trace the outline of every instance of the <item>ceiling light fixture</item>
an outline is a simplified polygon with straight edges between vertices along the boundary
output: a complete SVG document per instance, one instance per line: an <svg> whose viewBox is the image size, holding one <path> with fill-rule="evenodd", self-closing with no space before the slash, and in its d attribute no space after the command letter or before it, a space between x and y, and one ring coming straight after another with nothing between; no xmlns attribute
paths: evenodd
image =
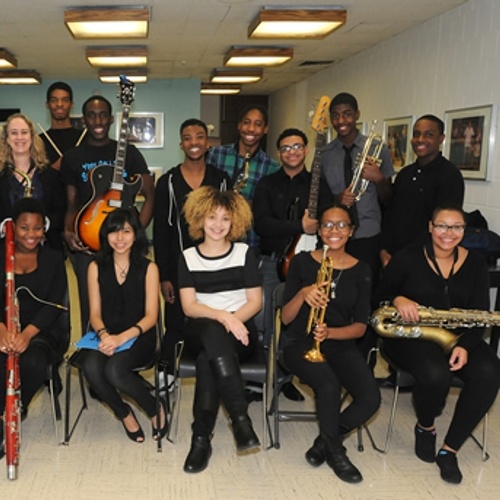
<svg viewBox="0 0 500 500"><path fill-rule="evenodd" d="M149 7L114 7L80 7L67 9L64 13L64 21L67 27L75 39L105 39L128 38L147 38L150 18L150 11Z"/></svg>
<svg viewBox="0 0 500 500"><path fill-rule="evenodd" d="M263 70L254 68L246 69L237 69L219 68L212 71L210 78L211 83L243 84L254 83L260 80L263 75Z"/></svg>
<svg viewBox="0 0 500 500"><path fill-rule="evenodd" d="M334 30L346 23L347 13L345 9L337 8L333 8L325 6L313 8L309 7L263 7L251 23L248 29L248 38L271 39L300 38L304 39L313 38L324 38Z"/></svg>
<svg viewBox="0 0 500 500"><path fill-rule="evenodd" d="M223 84L219 84L201 83L201 89L200 93L204 95L227 95L238 94L241 90L241 85Z"/></svg>
<svg viewBox="0 0 500 500"><path fill-rule="evenodd" d="M147 65L148 59L148 52L145 46L133 46L129 47L90 47L86 49L86 58L91 66L103 68L118 68L143 67Z"/></svg>
<svg viewBox="0 0 500 500"><path fill-rule="evenodd" d="M258 66L276 66L281 65L289 61L293 56L293 48L289 47L253 46L232 46L226 54L224 61L224 65L233 67Z"/></svg>
<svg viewBox="0 0 500 500"><path fill-rule="evenodd" d="M0 68L17 68L17 60L15 56L7 50L3 48L0 48Z"/></svg>
<svg viewBox="0 0 500 500"><path fill-rule="evenodd" d="M103 83L112 83L116 84L120 82L120 75L126 75L127 79L134 83L146 83L148 79L148 72L147 68L133 69L99 69L98 74L99 80Z"/></svg>
<svg viewBox="0 0 500 500"><path fill-rule="evenodd" d="M42 84L42 79L40 75L37 71L33 70L5 70L0 72L0 84L10 84L14 85L19 84Z"/></svg>

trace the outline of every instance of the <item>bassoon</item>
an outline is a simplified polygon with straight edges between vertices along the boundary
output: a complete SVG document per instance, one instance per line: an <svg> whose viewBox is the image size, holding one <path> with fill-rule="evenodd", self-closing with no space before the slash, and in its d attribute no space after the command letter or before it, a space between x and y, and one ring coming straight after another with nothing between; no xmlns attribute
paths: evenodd
<svg viewBox="0 0 500 500"><path fill-rule="evenodd" d="M5 445L8 479L13 480L17 479L17 470L19 462L20 432L20 387L19 364L19 354L9 349L7 354L6 375L6 392L4 422L5 428ZM5 285L5 323L8 331L18 335L20 329L18 305L16 296L14 276L15 272L15 240L12 220L8 220L4 222L5 240L5 272L6 276Z"/></svg>
<svg viewBox="0 0 500 500"><path fill-rule="evenodd" d="M6 373L6 392L4 422L5 447L8 479L13 480L17 479L17 471L19 462L20 432L21 415L20 406L20 389L19 354L9 349L7 354ZM10 218L2 221L2 226L5 237L5 322L7 331L17 335L20 331L19 310L15 286L15 240L13 222ZM32 197L32 182L28 174L17 169L12 164L11 169L23 178L24 183L25 197Z"/></svg>

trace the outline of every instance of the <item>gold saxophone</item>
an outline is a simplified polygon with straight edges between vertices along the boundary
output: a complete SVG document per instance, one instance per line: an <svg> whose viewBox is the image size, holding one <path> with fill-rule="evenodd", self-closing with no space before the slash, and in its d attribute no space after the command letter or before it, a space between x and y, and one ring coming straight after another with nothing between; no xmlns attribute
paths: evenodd
<svg viewBox="0 0 500 500"><path fill-rule="evenodd" d="M333 259L327 256L327 254L329 247L324 244L322 258L319 270L318 271L316 281L316 286L322 290L329 297L330 292L334 267L333 266ZM308 335L312 333L317 325L323 323L327 306L320 308L311 308L306 329ZM314 340L313 348L304 353L304 359L311 362L325 362L325 357L320 351L320 341Z"/></svg>
<svg viewBox="0 0 500 500"><path fill-rule="evenodd" d="M411 339L420 338L435 342L441 346L445 352L450 352L456 344L460 336L449 331L458 328L466 328L496 326L500 326L500 313L480 310L453 308L449 310L440 310L422 306L418 308L420 320L417 324L403 321L397 309L391 306L385 305L374 311L371 320L371 324L377 333L382 337Z"/></svg>
<svg viewBox="0 0 500 500"><path fill-rule="evenodd" d="M383 138L374 132L377 120L373 120L371 130L364 145L362 152L357 156L350 192L356 195L355 201L358 202L367 189L369 184L368 180L362 178L363 169L368 159L372 159L380 167L382 160L379 158L383 147ZM369 153L373 145L373 153Z"/></svg>
<svg viewBox="0 0 500 500"><path fill-rule="evenodd" d="M12 172L17 174L25 181L24 192L24 197L30 198L33 196L33 192L32 181L28 174L21 170L16 168L14 165L9 165L9 167L12 171Z"/></svg>
<svg viewBox="0 0 500 500"><path fill-rule="evenodd" d="M244 166L243 171L239 174L234 186L233 189L234 192L239 193L246 187L249 171L251 156L250 150L246 152L244 159Z"/></svg>

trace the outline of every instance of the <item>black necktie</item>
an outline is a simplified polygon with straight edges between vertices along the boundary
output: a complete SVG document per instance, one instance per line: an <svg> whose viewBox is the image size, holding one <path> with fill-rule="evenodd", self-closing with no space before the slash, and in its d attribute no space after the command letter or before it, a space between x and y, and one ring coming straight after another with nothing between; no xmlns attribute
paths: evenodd
<svg viewBox="0 0 500 500"><path fill-rule="evenodd" d="M344 163L344 170L345 184L347 188L350 184L353 177L353 167L351 154L355 144L353 144L349 146L344 145L343 147L345 152Z"/></svg>

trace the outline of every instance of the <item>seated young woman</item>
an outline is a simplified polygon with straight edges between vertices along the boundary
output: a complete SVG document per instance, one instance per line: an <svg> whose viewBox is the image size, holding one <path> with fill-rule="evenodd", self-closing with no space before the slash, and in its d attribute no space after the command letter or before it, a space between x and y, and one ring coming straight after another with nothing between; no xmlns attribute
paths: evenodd
<svg viewBox="0 0 500 500"><path fill-rule="evenodd" d="M22 411L24 415L33 397L46 380L48 364L61 360L67 346L64 340L70 337L66 330L70 327L58 321L61 310L60 305L64 303L67 290L66 272L62 253L43 245L47 226L44 207L41 202L31 198L24 198L14 204L12 214L15 241L14 262L14 280L19 306L20 332L8 332L5 322L5 283L6 279L5 266L5 246L1 244L0 311L0 411L3 416L5 406L6 368L7 355L10 350L19 354L20 377L22 382L21 401ZM4 426L0 415L0 434L3 435ZM0 435L0 443L4 442Z"/></svg>
<svg viewBox="0 0 500 500"><path fill-rule="evenodd" d="M436 462L443 480L456 484L463 480L456 456L463 444L494 402L500 384L500 362L496 355L482 339L484 328L449 330L458 336L449 353L431 338L426 336L415 339L384 339L384 349L390 359L414 376L413 398L417 419L415 427L415 455L425 462ZM482 256L460 246L465 230L465 220L463 210L455 207L442 207L435 210L429 225L429 237L425 243L409 245L396 254L385 269L377 295L379 300L391 302L406 323L420 323L420 306L443 310L454 308L489 310L489 282L487 265ZM436 434L435 419L442 413L454 374L465 382L457 401L454 413L441 447L436 455Z"/></svg>
<svg viewBox="0 0 500 500"><path fill-rule="evenodd" d="M248 404L244 395L244 386L239 363L250 355L257 342L257 332L252 319L262 306L261 280L256 258L248 245L237 241L244 237L251 225L252 216L250 207L242 196L231 191L222 192L206 185L189 194L184 207L184 212L191 238L202 242L184 251L179 261L179 284L181 303L185 314L188 318L184 331L186 345L196 358L196 384L193 408L192 441L190 450L184 465L184 471L191 473L200 472L206 468L212 452L211 439L221 399L229 415L236 445L238 451L252 450L260 445L247 412Z"/></svg>
<svg viewBox="0 0 500 500"><path fill-rule="evenodd" d="M90 326L101 339L97 350L85 349L81 351L82 359L79 363L92 389L122 423L128 438L140 444L146 437L131 407L122 399L122 394L131 398L151 418L153 439L158 440L165 436L167 429L165 401L161 401L160 422L157 422L156 400L133 370L150 362L156 350L156 326L159 310L159 276L157 266L146 257L148 246L146 234L136 215L127 209L117 209L107 216L100 229L100 249L88 270L88 287L90 311ZM130 348L117 352L118 348L132 339L136 339Z"/></svg>
<svg viewBox="0 0 500 500"><path fill-rule="evenodd" d="M320 432L313 445L306 453L306 460L313 466L320 466L325 460L341 480L354 484L362 480L361 472L349 461L342 441L346 435L364 423L373 415L380 405L380 393L373 374L355 341L365 333L370 311L371 274L369 267L346 252L345 247L355 227L348 208L342 205L335 205L325 211L320 219L319 235L323 245L327 247L326 258L332 259L333 271L330 283L330 293L326 293L328 280L317 283L319 269L323 260L324 250L300 253L292 259L285 286L282 319L284 326L282 338L283 359L287 369L296 375L313 389ZM313 347L313 341L318 341L326 362L310 362L304 358L304 353ZM311 308L318 310L325 308L324 322L312 326L312 334L306 335ZM353 401L342 411L340 407L342 386L350 395Z"/></svg>

